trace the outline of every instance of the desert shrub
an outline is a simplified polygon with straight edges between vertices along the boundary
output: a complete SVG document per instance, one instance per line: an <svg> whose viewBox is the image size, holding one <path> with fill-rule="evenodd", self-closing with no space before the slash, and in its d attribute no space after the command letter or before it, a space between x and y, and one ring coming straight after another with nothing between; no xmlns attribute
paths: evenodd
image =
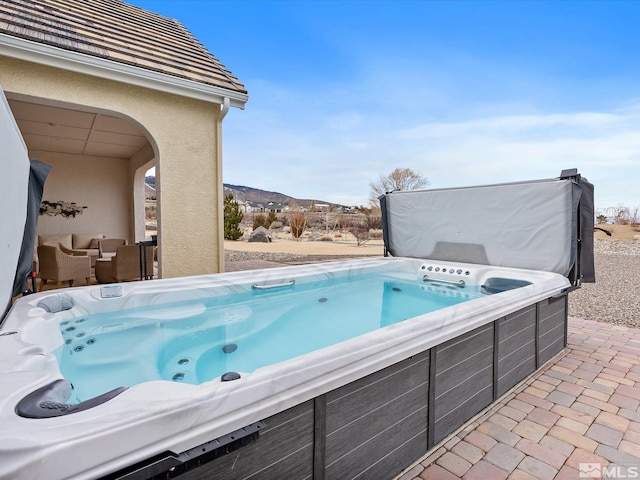
<svg viewBox="0 0 640 480"><path fill-rule="evenodd" d="M367 219L370 229L379 230L381 233L382 227L382 217L379 215L367 215Z"/></svg>
<svg viewBox="0 0 640 480"><path fill-rule="evenodd" d="M277 220L277 216L275 212L276 211L269 211L267 216L266 219L268 225L270 225Z"/></svg>
<svg viewBox="0 0 640 480"><path fill-rule="evenodd" d="M269 226L269 229L272 230L281 229L283 226L283 222L279 221L280 220L276 220L272 222L271 222Z"/></svg>
<svg viewBox="0 0 640 480"><path fill-rule="evenodd" d="M262 214L259 214L255 216L253 223L253 230L254 230L261 226L268 229L270 222L269 223L266 216Z"/></svg>
<svg viewBox="0 0 640 480"><path fill-rule="evenodd" d="M365 215L350 215L344 218L341 222L344 228L356 238L358 247L359 246L365 243L370 239L369 234L370 228L368 222L368 217Z"/></svg>
<svg viewBox="0 0 640 480"><path fill-rule="evenodd" d="M625 225L637 225L640 221L640 205L633 208L629 208L621 205L615 208L615 212L613 218L614 224Z"/></svg>
<svg viewBox="0 0 640 480"><path fill-rule="evenodd" d="M289 225L293 238L299 240L303 233L306 227L306 217L303 213L297 212L289 215Z"/></svg>
<svg viewBox="0 0 640 480"><path fill-rule="evenodd" d="M157 217L157 207L155 203L151 204L146 204L145 207L145 219L156 219Z"/></svg>
<svg viewBox="0 0 640 480"><path fill-rule="evenodd" d="M333 241L333 239L328 235L322 235L316 240L321 241Z"/></svg>
<svg viewBox="0 0 640 480"><path fill-rule="evenodd" d="M372 239L382 239L383 235L383 233L381 229L371 228L369 232L369 237Z"/></svg>
<svg viewBox="0 0 640 480"><path fill-rule="evenodd" d="M630 215L630 224L632 227L634 231L640 231L640 206L637 206L631 210Z"/></svg>

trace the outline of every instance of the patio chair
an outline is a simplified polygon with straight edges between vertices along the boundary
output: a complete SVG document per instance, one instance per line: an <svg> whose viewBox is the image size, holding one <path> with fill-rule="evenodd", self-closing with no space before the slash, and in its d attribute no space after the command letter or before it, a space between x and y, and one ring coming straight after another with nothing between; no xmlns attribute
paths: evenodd
<svg viewBox="0 0 640 480"><path fill-rule="evenodd" d="M44 286L48 280L55 280L57 288L62 288L62 281L69 281L69 286L73 286L74 279L84 278L86 282L86 286L90 284L91 270L91 260L89 256L85 255L70 255L63 252L59 247L55 246L42 245L37 248L39 261L39 272L41 281L40 290L43 290Z"/></svg>
<svg viewBox="0 0 640 480"><path fill-rule="evenodd" d="M115 256L109 258L97 259L95 272L97 281L101 283L109 283L126 281L141 280L140 245L124 245L117 247ZM153 278L153 267L154 247L144 247L147 261L147 271L142 274L149 278Z"/></svg>
<svg viewBox="0 0 640 480"><path fill-rule="evenodd" d="M127 241L125 239L107 238L98 241L99 258L108 258L113 257L116 253L117 247L127 245Z"/></svg>

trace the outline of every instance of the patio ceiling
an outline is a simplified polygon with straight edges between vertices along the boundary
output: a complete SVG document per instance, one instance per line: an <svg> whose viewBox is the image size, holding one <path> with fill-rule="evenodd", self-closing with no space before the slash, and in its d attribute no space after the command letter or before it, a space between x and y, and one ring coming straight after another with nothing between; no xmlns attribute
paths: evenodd
<svg viewBox="0 0 640 480"><path fill-rule="evenodd" d="M41 151L126 159L130 158L147 143L146 135L134 123L128 120L93 112L69 109L9 99L9 103L25 141L29 151Z"/></svg>

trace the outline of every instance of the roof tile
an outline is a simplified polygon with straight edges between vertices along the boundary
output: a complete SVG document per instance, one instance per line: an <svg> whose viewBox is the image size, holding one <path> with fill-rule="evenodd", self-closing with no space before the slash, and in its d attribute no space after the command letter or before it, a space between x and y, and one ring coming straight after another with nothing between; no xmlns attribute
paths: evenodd
<svg viewBox="0 0 640 480"><path fill-rule="evenodd" d="M221 63L179 22L125 3L119 0L3 0L0 4L0 33L68 50L82 53L145 69L218 87L241 93L247 93L243 84Z"/></svg>

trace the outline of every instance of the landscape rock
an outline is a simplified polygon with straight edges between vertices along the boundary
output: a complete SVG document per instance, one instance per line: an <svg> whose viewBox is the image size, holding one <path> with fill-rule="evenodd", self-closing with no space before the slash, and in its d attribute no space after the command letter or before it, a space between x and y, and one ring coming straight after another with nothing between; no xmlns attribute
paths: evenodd
<svg viewBox="0 0 640 480"><path fill-rule="evenodd" d="M261 226L253 231L249 237L248 242L259 242L268 243L272 241L271 235L268 230Z"/></svg>

